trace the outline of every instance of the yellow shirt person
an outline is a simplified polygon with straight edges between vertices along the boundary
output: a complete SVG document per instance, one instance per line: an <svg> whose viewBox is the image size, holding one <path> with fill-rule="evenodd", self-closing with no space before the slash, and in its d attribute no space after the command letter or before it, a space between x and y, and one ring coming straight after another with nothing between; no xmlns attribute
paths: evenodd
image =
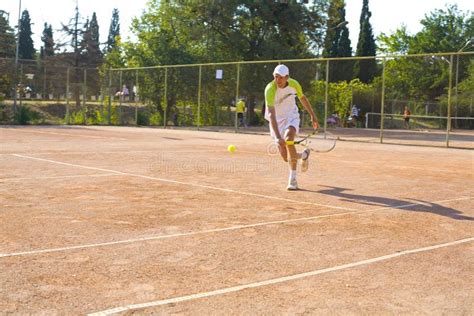
<svg viewBox="0 0 474 316"><path fill-rule="evenodd" d="M243 99L241 99L237 102L236 106L236 110L239 123L239 126L246 126L245 122L244 121L244 114L246 109L246 105Z"/></svg>

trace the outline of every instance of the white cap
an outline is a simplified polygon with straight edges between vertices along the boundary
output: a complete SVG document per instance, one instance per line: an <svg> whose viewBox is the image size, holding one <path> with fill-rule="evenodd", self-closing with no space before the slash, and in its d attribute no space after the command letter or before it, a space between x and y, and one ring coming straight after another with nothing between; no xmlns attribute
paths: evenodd
<svg viewBox="0 0 474 316"><path fill-rule="evenodd" d="M289 71L288 67L282 64L276 66L274 70L273 75L277 74L284 77L289 75Z"/></svg>

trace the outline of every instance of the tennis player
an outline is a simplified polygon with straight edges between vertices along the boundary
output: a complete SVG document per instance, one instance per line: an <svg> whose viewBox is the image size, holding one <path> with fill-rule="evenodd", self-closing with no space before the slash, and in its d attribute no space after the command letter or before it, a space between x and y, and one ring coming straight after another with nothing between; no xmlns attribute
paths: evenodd
<svg viewBox="0 0 474 316"><path fill-rule="evenodd" d="M272 137L278 145L279 151L283 160L289 164L289 178L287 190L298 190L297 177L297 168L298 160L302 159L302 165L301 170L304 172L308 169L310 149L306 149L302 152L298 153L294 145L287 145L286 141L294 141L295 138L299 131L300 117L296 103L296 96L300 100L302 104L311 117L313 129L317 129L319 125L317 119L307 98L303 93L301 86L297 81L289 77L289 70L287 66L280 64L274 70L273 74L274 80L267 85L265 89L265 100L266 104L265 119L269 122L270 132Z"/></svg>

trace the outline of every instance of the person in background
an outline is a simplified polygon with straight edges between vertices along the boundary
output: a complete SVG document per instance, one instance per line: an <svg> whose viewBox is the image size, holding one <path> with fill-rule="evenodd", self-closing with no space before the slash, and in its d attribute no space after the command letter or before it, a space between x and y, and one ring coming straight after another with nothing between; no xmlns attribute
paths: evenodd
<svg viewBox="0 0 474 316"><path fill-rule="evenodd" d="M127 86L125 85L123 85L121 93L122 99L122 100L126 100L128 98L129 94L129 90Z"/></svg>
<svg viewBox="0 0 474 316"><path fill-rule="evenodd" d="M352 107L351 111L352 125L354 128L355 126L356 128L359 117L359 115L360 111L358 107L354 104Z"/></svg>
<svg viewBox="0 0 474 316"><path fill-rule="evenodd" d="M407 105L406 107L405 105L403 115L404 121L404 125L406 129L410 129L410 124L409 124L411 113Z"/></svg>
<svg viewBox="0 0 474 316"><path fill-rule="evenodd" d="M246 110L246 106L245 102L242 97L241 100L240 98L236 105L236 109L238 120L238 126L240 127L244 126L247 127L247 126L244 120L244 114Z"/></svg>

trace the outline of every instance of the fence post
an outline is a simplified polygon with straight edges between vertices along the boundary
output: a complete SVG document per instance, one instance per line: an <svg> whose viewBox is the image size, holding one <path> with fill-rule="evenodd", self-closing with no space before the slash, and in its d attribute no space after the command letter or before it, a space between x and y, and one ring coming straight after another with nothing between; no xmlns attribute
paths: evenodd
<svg viewBox="0 0 474 316"><path fill-rule="evenodd" d="M19 81L20 85L19 99L18 114L19 115L18 117L21 121L21 111L23 98L22 95L21 90L25 90L23 88L23 64L20 64L20 77Z"/></svg>
<svg viewBox="0 0 474 316"><path fill-rule="evenodd" d="M133 100L135 103L135 125L138 126L138 108L137 95L136 95L138 91L138 68L136 71L136 76L135 85L136 89L135 92L132 86Z"/></svg>
<svg viewBox="0 0 474 316"><path fill-rule="evenodd" d="M112 80L112 70L110 67L109 72L109 77L108 94L109 94L108 99L108 125L111 125L111 119L112 101Z"/></svg>
<svg viewBox="0 0 474 316"><path fill-rule="evenodd" d="M200 124L200 117L201 99L201 88L202 70L202 65L199 65L199 72L198 89L198 105L197 122L197 127L199 130Z"/></svg>
<svg viewBox="0 0 474 316"><path fill-rule="evenodd" d="M449 79L448 96L448 100L447 119L447 123L446 142L446 147L449 147L449 136L451 128L451 105L452 107L451 100L452 83L453 63L453 56L451 53L450 57L449 68Z"/></svg>
<svg viewBox="0 0 474 316"><path fill-rule="evenodd" d="M166 67L165 70L165 75L164 92L164 112L163 123L163 127L166 127L167 125L167 110L168 106L167 91L168 72L168 67Z"/></svg>
<svg viewBox="0 0 474 316"><path fill-rule="evenodd" d="M380 143L383 143L384 122L384 118L385 92L385 76L386 64L386 60L384 56L383 60L382 77L382 84L381 103L381 112L380 131Z"/></svg>
<svg viewBox="0 0 474 316"><path fill-rule="evenodd" d="M46 64L47 63L43 62L43 87L42 100L43 100L47 99L45 98L46 94Z"/></svg>
<svg viewBox="0 0 474 316"><path fill-rule="evenodd" d="M326 62L326 70L325 89L325 95L324 114L324 120L323 124L324 128L324 132L326 133L327 125L327 113L328 109L329 93L329 59L327 59Z"/></svg>
<svg viewBox="0 0 474 316"><path fill-rule="evenodd" d="M70 108L69 103L70 85L70 67L67 68L66 81L66 124L69 125L70 123Z"/></svg>
<svg viewBox="0 0 474 316"><path fill-rule="evenodd" d="M124 96L123 95L123 74L123 70L120 70L119 77L119 92L120 90L119 99L118 118L118 125L122 125L122 104Z"/></svg>
<svg viewBox="0 0 474 316"><path fill-rule="evenodd" d="M237 107L237 103L239 100L239 96L240 82L239 84L240 78L240 63L237 63L237 73L236 84L236 88L235 107L235 113L234 117L235 125L234 123L235 131L236 132L237 132L238 126Z"/></svg>
<svg viewBox="0 0 474 316"><path fill-rule="evenodd" d="M84 121L83 124L86 125L87 125L87 112L86 103L87 85L87 68L85 68L84 71L83 90L82 93L83 98L82 102L83 116Z"/></svg>

